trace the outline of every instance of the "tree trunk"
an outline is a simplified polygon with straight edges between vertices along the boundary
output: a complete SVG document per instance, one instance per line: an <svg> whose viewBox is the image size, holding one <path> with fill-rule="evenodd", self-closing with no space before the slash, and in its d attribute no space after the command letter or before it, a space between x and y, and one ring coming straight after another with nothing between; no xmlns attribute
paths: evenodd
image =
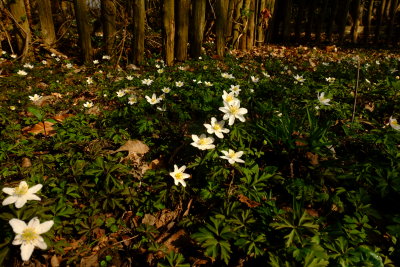
<svg viewBox="0 0 400 267"><path fill-rule="evenodd" d="M88 9L85 0L74 0L74 4L76 20L78 29L79 40L79 44L81 51L81 55L83 59L84 63L90 63L92 60L93 54L91 42L91 38L90 33L91 33L88 16Z"/></svg>
<svg viewBox="0 0 400 267"><path fill-rule="evenodd" d="M332 41L332 37L333 29L336 19L337 12L338 10L338 6L339 4L338 0L333 0L335 1L332 1L331 11L330 18L329 22L327 26L327 39L330 43Z"/></svg>
<svg viewBox="0 0 400 267"><path fill-rule="evenodd" d="M216 13L217 17L216 22L216 45L217 55L221 57L223 57L225 52L225 42L226 44L225 35L227 22L228 8L229 1L227 0L217 0L216 7Z"/></svg>
<svg viewBox="0 0 400 267"><path fill-rule="evenodd" d="M370 0L368 10L367 16L366 23L364 30L364 42L367 43L368 43L370 33L371 29L371 24L373 12L374 2L374 0Z"/></svg>
<svg viewBox="0 0 400 267"><path fill-rule="evenodd" d="M176 29L176 48L175 46L176 59L179 61L183 61L187 59L187 48L189 28L189 19L190 1L188 0L177 0L177 6Z"/></svg>
<svg viewBox="0 0 400 267"><path fill-rule="evenodd" d="M251 0L250 3L250 10L248 26L247 35L247 49L252 49L254 45L255 26L255 0Z"/></svg>
<svg viewBox="0 0 400 267"><path fill-rule="evenodd" d="M204 33L205 23L205 16L206 4L206 0L194 0L193 3L193 39L191 43L190 49L192 58L198 58L201 54Z"/></svg>
<svg viewBox="0 0 400 267"><path fill-rule="evenodd" d="M271 26L270 24L269 29L267 35L267 42L269 42L272 40L277 40L279 37L279 31L282 15L283 15L281 11L281 1L278 0L273 2L273 11L271 11L272 15Z"/></svg>
<svg viewBox="0 0 400 267"><path fill-rule="evenodd" d="M322 1L320 8L317 20L316 31L316 41L318 44L321 40L321 35L324 23L324 19L325 21L328 5L328 1Z"/></svg>
<svg viewBox="0 0 400 267"><path fill-rule="evenodd" d="M343 9L341 10L342 12L339 23L338 27L339 33L339 44L342 44L344 40L345 36L345 30L346 26L347 18L349 11L351 0L342 0L342 4Z"/></svg>
<svg viewBox="0 0 400 267"><path fill-rule="evenodd" d="M285 0L284 2L285 4L283 8L284 15L282 29L283 40L286 41L288 41L290 37L290 23L292 8L292 1L294 0Z"/></svg>
<svg viewBox="0 0 400 267"><path fill-rule="evenodd" d="M241 32L241 28L239 24L239 21L241 17L241 11L243 4L243 0L234 0L235 2L234 20L233 29L233 43L232 41L233 47L234 49L238 49L239 45L239 37Z"/></svg>
<svg viewBox="0 0 400 267"><path fill-rule="evenodd" d="M133 50L133 63L136 64L142 64L144 60L144 53L145 31L145 0L134 0L133 5L134 28L133 31L134 38L132 46Z"/></svg>
<svg viewBox="0 0 400 267"><path fill-rule="evenodd" d="M174 0L164 0L163 7L163 16L164 36L163 41L164 47L165 61L168 66L169 66L173 65L174 59L174 51L175 29L175 23Z"/></svg>
<svg viewBox="0 0 400 267"><path fill-rule="evenodd" d="M56 38L53 19L52 15L52 11L51 4L50 0L38 0L38 6L39 16L41 28L41 33L43 40L46 45L51 46L55 43L56 39Z"/></svg>
<svg viewBox="0 0 400 267"><path fill-rule="evenodd" d="M359 42L358 41L358 34L360 22L363 14L363 4L361 0L356 0L356 11L353 25L351 29L352 42L355 43Z"/></svg>
<svg viewBox="0 0 400 267"><path fill-rule="evenodd" d="M103 27L103 35L105 46L105 51L107 55L112 56L113 56L114 52L115 39L116 33L116 8L115 3L111 0L101 0L101 12Z"/></svg>
<svg viewBox="0 0 400 267"><path fill-rule="evenodd" d="M305 0L299 0L299 5L298 10L295 21L295 41L297 42L299 41L301 37L302 25L302 21L304 17L305 11Z"/></svg>
<svg viewBox="0 0 400 267"><path fill-rule="evenodd" d="M228 13L228 20L226 28L226 34L227 42L228 42L233 40L232 32L233 34L233 25L235 8L235 4L236 0L229 0Z"/></svg>
<svg viewBox="0 0 400 267"><path fill-rule="evenodd" d="M394 0L391 7L389 19L390 19L387 32L387 40L390 42L397 43L393 40L395 39L393 35L395 22L396 16L396 12L398 8L399 2L399 0Z"/></svg>
<svg viewBox="0 0 400 267"><path fill-rule="evenodd" d="M313 31L313 30L315 23L315 15L317 0L308 0L309 4L308 3L308 8L307 12L308 20L306 27L305 35L305 39L309 41L311 40L311 34Z"/></svg>
<svg viewBox="0 0 400 267"><path fill-rule="evenodd" d="M241 34L240 33L241 36L239 40L239 46L240 50L246 50L247 48L247 41L249 22L249 15L251 0L244 0L244 3L242 13L241 11L242 15L243 22L242 20L243 26L243 28Z"/></svg>
<svg viewBox="0 0 400 267"><path fill-rule="evenodd" d="M381 4L377 11L377 22L375 30L375 43L379 43L380 35L380 29L382 24L384 11L385 10L386 0L382 0L381 3Z"/></svg>
<svg viewBox="0 0 400 267"><path fill-rule="evenodd" d="M263 12L266 7L265 2L265 0L260 0L259 5L258 13L257 14L259 17L259 19L257 23L257 38L256 40L257 46L261 46L265 41L265 31L266 29L265 20L263 16L264 13Z"/></svg>
<svg viewBox="0 0 400 267"><path fill-rule="evenodd" d="M16 38L17 48L18 54L22 54L23 57L27 56L31 38L31 33L27 19L26 9L23 0L14 0L9 2L9 7L11 13L15 19L18 25L16 28Z"/></svg>

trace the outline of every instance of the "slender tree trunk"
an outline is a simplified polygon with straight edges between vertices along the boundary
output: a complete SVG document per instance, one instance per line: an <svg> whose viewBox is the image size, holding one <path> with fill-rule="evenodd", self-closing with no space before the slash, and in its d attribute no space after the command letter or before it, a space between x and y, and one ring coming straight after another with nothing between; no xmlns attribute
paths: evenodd
<svg viewBox="0 0 400 267"><path fill-rule="evenodd" d="M340 16L340 21L338 26L339 30L339 44L342 44L344 40L345 36L345 30L346 26L347 18L349 11L351 0L342 0L343 7L344 8L340 11L343 12L341 18Z"/></svg>
<svg viewBox="0 0 400 267"><path fill-rule="evenodd" d="M91 35L90 37L91 32L89 23L88 14L88 9L85 0L74 0L74 4L76 20L78 28L79 41L79 45L81 50L81 55L83 59L84 63L90 63L92 60L93 54L91 42Z"/></svg>
<svg viewBox="0 0 400 267"><path fill-rule="evenodd" d="M242 11L243 27L243 29L241 33L241 36L239 40L239 46L240 50L246 50L247 48L247 41L249 22L249 15L251 0L244 0L243 10L245 14L244 16Z"/></svg>
<svg viewBox="0 0 400 267"><path fill-rule="evenodd" d="M56 39L56 38L53 19L52 15L52 11L51 4L50 0L38 0L38 6L39 16L41 28L41 33L43 40L46 45L51 46L55 43Z"/></svg>
<svg viewBox="0 0 400 267"><path fill-rule="evenodd" d="M311 34L313 31L314 26L315 22L315 15L317 0L308 0L309 3L307 12L308 18L308 23L307 21L305 36L306 40L311 40Z"/></svg>
<svg viewBox="0 0 400 267"><path fill-rule="evenodd" d="M134 37L133 44L133 63L136 64L142 64L144 60L144 53L145 31L145 0L134 0L133 10L134 18L134 28L133 33Z"/></svg>
<svg viewBox="0 0 400 267"><path fill-rule="evenodd" d="M116 8L115 3L111 0L101 0L101 12L103 28L103 35L105 46L106 55L113 56L114 52L115 39L116 33Z"/></svg>
<svg viewBox="0 0 400 267"><path fill-rule="evenodd" d="M302 25L302 21L304 17L305 11L305 0L299 0L298 6L298 10L295 21L295 41L298 42L300 41L301 35Z"/></svg>
<svg viewBox="0 0 400 267"><path fill-rule="evenodd" d="M332 2L330 18L329 23L327 26L327 40L330 42L332 42L332 37L333 29L335 24L338 8L338 0L333 0Z"/></svg>
<svg viewBox="0 0 400 267"><path fill-rule="evenodd" d="M189 28L189 15L190 1L188 0L177 0L177 6L176 29L176 45L175 49L176 59L179 61L183 61L187 59L187 48Z"/></svg>
<svg viewBox="0 0 400 267"><path fill-rule="evenodd" d="M225 53L225 46L226 42L225 37L226 28L227 24L228 8L229 1L227 0L217 0L216 7L217 18L216 21L216 45L217 55L221 57L223 57Z"/></svg>
<svg viewBox="0 0 400 267"><path fill-rule="evenodd" d="M321 7L320 6L320 11L318 15L316 29L316 41L318 44L321 40L321 35L325 20L327 12L328 5L328 1L322 1L322 3L320 3Z"/></svg>
<svg viewBox="0 0 400 267"><path fill-rule="evenodd" d="M279 30L281 22L282 16L283 15L281 11L281 4L282 4L280 0L277 0L273 2L273 11L271 11L272 15L271 23L267 34L267 42L269 42L272 40L276 41L275 40L279 39Z"/></svg>
<svg viewBox="0 0 400 267"><path fill-rule="evenodd" d="M235 0L234 22L233 27L233 47L234 49L238 49L240 40L238 39L240 35L241 31L240 30L241 28L239 24L239 21L241 17L241 11L243 4L243 0Z"/></svg>
<svg viewBox="0 0 400 267"><path fill-rule="evenodd" d="M380 35L380 29L382 24L383 18L386 2L386 0L382 0L381 3L381 4L377 11L377 21L375 31L375 43L379 43Z"/></svg>
<svg viewBox="0 0 400 267"><path fill-rule="evenodd" d="M356 0L356 11L353 25L351 29L352 42L355 43L359 42L358 41L358 35L360 22L363 14L363 4L361 0Z"/></svg>
<svg viewBox="0 0 400 267"><path fill-rule="evenodd" d="M174 0L164 0L163 5L163 15L164 37L164 42L163 40L164 46L165 61L168 66L169 66L173 65L174 59L174 51L175 29L175 23Z"/></svg>
<svg viewBox="0 0 400 267"><path fill-rule="evenodd" d="M387 38L388 42L392 42L395 43L393 40L395 39L393 35L395 22L396 16L396 12L398 8L399 2L399 0L393 0L392 7L391 5L390 15L389 19L390 19L387 32Z"/></svg>
<svg viewBox="0 0 400 267"><path fill-rule="evenodd" d="M205 23L205 16L206 4L206 0L194 0L193 3L193 39L191 43L190 49L192 58L198 58L201 54L204 33Z"/></svg>
<svg viewBox="0 0 400 267"><path fill-rule="evenodd" d="M259 19L257 23L257 46L261 46L265 41L265 30L266 24L264 27L264 22L263 13L262 13L266 7L265 2L265 0L261 0L259 4L259 9L258 13Z"/></svg>
<svg viewBox="0 0 400 267"><path fill-rule="evenodd" d="M255 0L251 0L250 3L250 11L248 27L247 34L247 49L252 49L254 45L255 25Z"/></svg>
<svg viewBox="0 0 400 267"><path fill-rule="evenodd" d="M14 0L9 2L9 7L11 13L15 19L18 25L16 28L16 39L18 55L22 53L23 57L27 56L31 38L31 33L28 21L27 20L27 16L25 6L23 0Z"/></svg>
<svg viewBox="0 0 400 267"><path fill-rule="evenodd" d="M282 28L283 39L284 41L288 41L290 37L290 21L291 17L292 7L293 0L286 0L284 1L285 5L283 9L284 11L284 15Z"/></svg>
<svg viewBox="0 0 400 267"><path fill-rule="evenodd" d="M367 43L368 43L370 33L371 29L371 24L373 12L374 2L374 0L370 0L369 3L367 16L366 23L364 30L364 42Z"/></svg>
<svg viewBox="0 0 400 267"><path fill-rule="evenodd" d="M229 0L228 13L228 20L226 30L226 34L227 42L229 42L233 40L233 35L232 37L233 29L233 25L235 8L235 4L236 0Z"/></svg>

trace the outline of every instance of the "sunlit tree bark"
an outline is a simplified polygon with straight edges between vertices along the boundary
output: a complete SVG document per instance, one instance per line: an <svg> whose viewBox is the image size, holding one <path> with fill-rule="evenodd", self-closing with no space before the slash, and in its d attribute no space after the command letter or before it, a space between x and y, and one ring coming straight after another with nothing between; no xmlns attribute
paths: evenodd
<svg viewBox="0 0 400 267"><path fill-rule="evenodd" d="M52 15L52 11L51 4L50 0L37 0L41 30L41 35L45 44L49 46L51 46L55 43L56 39L56 38L53 19Z"/></svg>
<svg viewBox="0 0 400 267"><path fill-rule="evenodd" d="M144 53L145 31L145 0L134 0L133 5L134 22L133 33L134 37L132 46L133 50L133 63L135 64L139 64L143 63L144 59Z"/></svg>
<svg viewBox="0 0 400 267"><path fill-rule="evenodd" d="M217 0L216 5L216 13L217 17L216 22L216 45L217 55L222 57L223 55L224 57L226 41L225 38L225 32L227 24L228 8L229 1L227 0Z"/></svg>
<svg viewBox="0 0 400 267"><path fill-rule="evenodd" d="M163 5L163 17L164 35L163 39L164 39L163 43L164 47L165 63L169 66L173 65L174 59L174 55L175 27L175 23L174 0L164 0Z"/></svg>
<svg viewBox="0 0 400 267"><path fill-rule="evenodd" d="M88 9L85 0L74 0L74 6L77 25L78 26L79 44L81 51L81 55L84 63L91 63L93 55L90 33L91 33L88 16Z"/></svg>
<svg viewBox="0 0 400 267"><path fill-rule="evenodd" d="M105 46L104 46L106 54L110 56L113 56L114 52L115 38L116 34L116 8L115 3L111 0L101 0L101 12L103 28L103 35Z"/></svg>
<svg viewBox="0 0 400 267"><path fill-rule="evenodd" d="M179 61L183 61L187 59L187 48L189 28L189 18L190 0L177 0L177 5L176 28L176 37L175 49L176 59Z"/></svg>
<svg viewBox="0 0 400 267"><path fill-rule="evenodd" d="M194 58L198 58L201 54L204 33L205 21L206 0L194 0L193 3L193 37L190 47L191 55Z"/></svg>
<svg viewBox="0 0 400 267"><path fill-rule="evenodd" d="M15 33L16 31L16 38L17 50L19 54L26 56L28 52L29 47L31 38L31 33L28 21L27 20L27 16L25 6L23 0L10 0L9 5L10 11L15 19L16 27Z"/></svg>

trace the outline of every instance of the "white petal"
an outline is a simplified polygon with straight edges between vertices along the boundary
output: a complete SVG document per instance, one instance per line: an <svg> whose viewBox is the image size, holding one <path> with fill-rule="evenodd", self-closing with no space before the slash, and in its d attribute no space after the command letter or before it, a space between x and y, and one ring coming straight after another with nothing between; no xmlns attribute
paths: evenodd
<svg viewBox="0 0 400 267"><path fill-rule="evenodd" d="M26 182L27 181L21 181L19 185L19 187L28 187L28 186Z"/></svg>
<svg viewBox="0 0 400 267"><path fill-rule="evenodd" d="M239 111L240 114L245 114L249 111L245 108L240 108Z"/></svg>
<svg viewBox="0 0 400 267"><path fill-rule="evenodd" d="M36 193L42 188L42 184L38 184L28 189L28 193Z"/></svg>
<svg viewBox="0 0 400 267"><path fill-rule="evenodd" d="M47 249L47 244L42 240L37 240L33 243L35 244L33 245L43 250Z"/></svg>
<svg viewBox="0 0 400 267"><path fill-rule="evenodd" d="M2 189L3 192L9 195L13 195L15 191L15 189L13 188L6 187Z"/></svg>
<svg viewBox="0 0 400 267"><path fill-rule="evenodd" d="M21 246L21 257L23 261L28 261L32 254L34 249L34 245L25 243L24 242Z"/></svg>
<svg viewBox="0 0 400 267"><path fill-rule="evenodd" d="M12 243L14 245L20 245L24 242L23 241L20 234L17 234Z"/></svg>
<svg viewBox="0 0 400 267"><path fill-rule="evenodd" d="M245 122L245 119L243 115L237 115L236 118L238 118L241 122Z"/></svg>
<svg viewBox="0 0 400 267"><path fill-rule="evenodd" d="M229 116L229 121L228 125L233 125L235 120L235 116Z"/></svg>
<svg viewBox="0 0 400 267"><path fill-rule="evenodd" d="M15 207L18 208L18 209L22 207L26 204L27 200L25 197L18 197L18 198L15 203Z"/></svg>
<svg viewBox="0 0 400 267"><path fill-rule="evenodd" d="M10 196L6 198L5 198L2 203L3 207L4 206L15 203L17 201L18 197L16 196Z"/></svg>
<svg viewBox="0 0 400 267"><path fill-rule="evenodd" d="M24 221L14 218L10 220L9 223L11 226L14 232L18 234L22 234L22 233L27 227L26 223Z"/></svg>
<svg viewBox="0 0 400 267"><path fill-rule="evenodd" d="M223 134L220 132L215 132L215 134L217 137L222 139L223 138L224 138Z"/></svg>
<svg viewBox="0 0 400 267"><path fill-rule="evenodd" d="M182 173L185 171L186 167L184 164L183 166L182 166L177 170Z"/></svg>
<svg viewBox="0 0 400 267"><path fill-rule="evenodd" d="M54 221L52 220L48 221L47 221L43 223L42 223L38 226L36 228L37 233L40 234L44 233L50 230L50 228L54 225Z"/></svg>
<svg viewBox="0 0 400 267"><path fill-rule="evenodd" d="M235 161L239 163L244 163L245 161L241 159L237 158Z"/></svg>
<svg viewBox="0 0 400 267"><path fill-rule="evenodd" d="M237 153L236 151L236 155L239 159L243 154L245 152L241 151L238 151Z"/></svg>
<svg viewBox="0 0 400 267"><path fill-rule="evenodd" d="M192 139L195 143L196 142L199 140L199 137L196 135L192 135Z"/></svg>
<svg viewBox="0 0 400 267"><path fill-rule="evenodd" d="M34 194L28 194L30 195L26 195L25 197L27 201L31 200L35 200L40 201L41 199L41 198Z"/></svg>
<svg viewBox="0 0 400 267"><path fill-rule="evenodd" d="M178 181L181 183L183 187L186 187L186 182L183 180Z"/></svg>
<svg viewBox="0 0 400 267"><path fill-rule="evenodd" d="M28 227L31 227L36 230L39 227L40 223L39 219L36 217L32 218L28 223Z"/></svg>

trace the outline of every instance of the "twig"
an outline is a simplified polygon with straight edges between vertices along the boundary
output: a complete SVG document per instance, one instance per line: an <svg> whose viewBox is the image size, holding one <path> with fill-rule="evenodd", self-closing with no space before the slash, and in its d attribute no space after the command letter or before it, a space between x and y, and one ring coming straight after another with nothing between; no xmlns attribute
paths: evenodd
<svg viewBox="0 0 400 267"><path fill-rule="evenodd" d="M355 122L354 121L356 109L356 105L358 90L359 84L360 68L360 59L361 58L357 57L358 62L357 63L357 70L356 83L354 97L353 110L351 123Z"/></svg>

